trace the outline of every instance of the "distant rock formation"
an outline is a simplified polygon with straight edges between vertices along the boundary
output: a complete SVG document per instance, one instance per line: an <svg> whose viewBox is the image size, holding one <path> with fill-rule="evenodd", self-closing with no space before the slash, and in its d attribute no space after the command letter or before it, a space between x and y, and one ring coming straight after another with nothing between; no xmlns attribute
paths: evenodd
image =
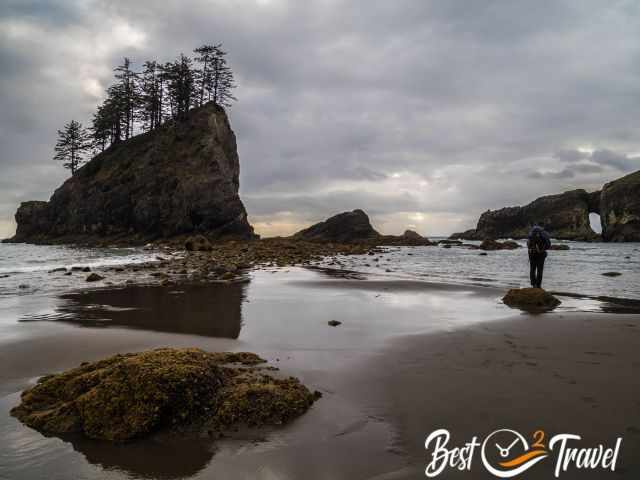
<svg viewBox="0 0 640 480"><path fill-rule="evenodd" d="M377 242L378 245L389 246L430 246L435 244L425 237L412 230L407 230L400 236L389 235L381 236Z"/></svg>
<svg viewBox="0 0 640 480"><path fill-rule="evenodd" d="M523 207L508 207L493 211L489 210L481 215L476 228L451 235L453 239L479 240L502 238L526 238L531 227L535 223L542 224L553 237L558 239L592 241L600 239L617 242L632 241L640 241L640 170L605 185L602 190L589 193L581 189L571 191L556 195L544 196ZM602 232L601 237L590 228L589 213L601 214Z"/></svg>
<svg viewBox="0 0 640 480"><path fill-rule="evenodd" d="M370 222L368 215L362 209L357 209L350 212L345 212L335 215L324 221L320 222L298 232L292 236L293 239L313 242L346 244L355 243L382 245L409 246L434 245L428 239L411 230L406 230L403 235L398 236L388 235L382 235L374 229Z"/></svg>
<svg viewBox="0 0 640 480"><path fill-rule="evenodd" d="M16 213L17 231L11 242L49 243L79 242L108 239L139 241L196 233L204 234L211 238L227 237L250 238L255 236L247 218L246 211L238 195L239 181L239 162L235 137L223 108L211 103L191 111L183 123L168 122L157 129L114 145L92 159L55 191L49 202L23 202Z"/></svg>
<svg viewBox="0 0 640 480"><path fill-rule="evenodd" d="M640 241L640 170L605 185L600 196L600 208L603 231L602 236L605 241L621 242L630 241Z"/></svg>
<svg viewBox="0 0 640 480"><path fill-rule="evenodd" d="M355 243L362 243L375 242L381 235L373 228L367 215L362 209L357 209L350 212L344 212L331 217L325 221L320 222L300 231L293 235L294 239L316 242Z"/></svg>

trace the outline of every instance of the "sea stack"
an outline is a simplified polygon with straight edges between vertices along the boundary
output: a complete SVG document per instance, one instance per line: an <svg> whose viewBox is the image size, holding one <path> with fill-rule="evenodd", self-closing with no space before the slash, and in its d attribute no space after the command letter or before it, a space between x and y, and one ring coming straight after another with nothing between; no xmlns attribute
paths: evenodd
<svg viewBox="0 0 640 480"><path fill-rule="evenodd" d="M495 211L488 210L481 215L475 229L453 234L450 238L473 240L508 238L520 239L526 238L531 227L535 222L543 225L553 238L568 240L587 241L600 240L618 242L640 241L640 170L604 185L602 190L590 192L580 189L570 191L560 194L541 197L524 206L506 207ZM598 235L590 228L589 213L599 214L601 218L602 234Z"/></svg>
<svg viewBox="0 0 640 480"><path fill-rule="evenodd" d="M239 161L235 137L224 109L212 102L190 111L186 120L178 122L170 121L155 130L112 145L83 166L54 193L49 202L23 202L16 213L17 230L12 242L48 243L80 242L110 239L134 242L197 233L213 238L229 237L247 239L255 237L243 204L239 197Z"/></svg>

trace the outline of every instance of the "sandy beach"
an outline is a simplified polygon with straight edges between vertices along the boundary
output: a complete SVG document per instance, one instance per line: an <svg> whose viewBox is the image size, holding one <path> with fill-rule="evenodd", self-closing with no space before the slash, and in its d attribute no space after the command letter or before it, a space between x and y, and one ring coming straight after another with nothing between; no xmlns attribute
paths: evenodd
<svg viewBox="0 0 640 480"><path fill-rule="evenodd" d="M580 306L594 310L593 301L570 299L555 313L536 315L521 314L501 304L499 289L433 284L414 281L328 275L324 270L295 269L252 272L249 282L168 288L149 286L51 296L25 296L2 310L3 337L0 352L0 430L4 441L0 461L0 478L85 478L334 478L365 479L422 478L429 459L423 444L428 433L441 427L450 430L453 442L462 444L474 436L481 437L506 426L527 435L542 428L549 436L565 431L582 435L585 443L609 443L622 435L623 446L617 470L610 478L637 478L640 447L640 413L637 346L640 340L640 314L580 313ZM19 392L43 375L116 353L137 351L160 346L191 346L213 351L253 351L265 357L285 375L294 375L324 395L309 412L284 428L239 431L218 442L208 438L162 435L118 447L76 437L48 438L24 426L7 413L18 402ZM439 478L491 478L476 460L472 474L450 470ZM524 478L551 478L552 461L535 466ZM599 471L566 471L561 478L607 478ZM338 328L326 325L332 318L343 322Z"/></svg>

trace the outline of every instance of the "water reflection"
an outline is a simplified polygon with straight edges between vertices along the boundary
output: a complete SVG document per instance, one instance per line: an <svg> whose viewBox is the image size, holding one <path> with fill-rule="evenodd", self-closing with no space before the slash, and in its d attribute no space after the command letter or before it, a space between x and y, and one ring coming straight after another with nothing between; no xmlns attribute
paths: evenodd
<svg viewBox="0 0 640 480"><path fill-rule="evenodd" d="M166 435L131 443L117 445L85 438L79 435L61 437L63 440L70 443L75 451L83 455L89 463L100 467L108 471L116 471L125 473L135 478L154 479L166 479L189 478L195 475L209 464L215 452L214 442L210 439L191 437L179 437Z"/></svg>
<svg viewBox="0 0 640 480"><path fill-rule="evenodd" d="M247 283L214 284L181 286L175 289L158 286L132 286L123 288L95 290L61 295L53 313L23 316L20 321L62 321L88 327L108 327L115 326L155 331L237 339L242 325L242 306L246 293Z"/></svg>

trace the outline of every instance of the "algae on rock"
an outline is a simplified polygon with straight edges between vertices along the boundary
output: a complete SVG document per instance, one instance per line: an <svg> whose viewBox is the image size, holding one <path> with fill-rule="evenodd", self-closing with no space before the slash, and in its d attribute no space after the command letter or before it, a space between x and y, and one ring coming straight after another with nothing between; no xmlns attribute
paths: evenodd
<svg viewBox="0 0 640 480"><path fill-rule="evenodd" d="M171 428L196 424L219 429L229 428L239 423L250 425L279 424L304 413L318 397L310 391L295 378L278 379L265 374L256 365L266 362L253 353L211 353L195 348L178 349L162 348L149 351L114 356L97 362L87 363L62 373L42 377L34 387L23 392L20 405L12 409L11 414L29 426L48 433L61 433L81 432L92 438L120 442L131 440L164 428Z"/></svg>

